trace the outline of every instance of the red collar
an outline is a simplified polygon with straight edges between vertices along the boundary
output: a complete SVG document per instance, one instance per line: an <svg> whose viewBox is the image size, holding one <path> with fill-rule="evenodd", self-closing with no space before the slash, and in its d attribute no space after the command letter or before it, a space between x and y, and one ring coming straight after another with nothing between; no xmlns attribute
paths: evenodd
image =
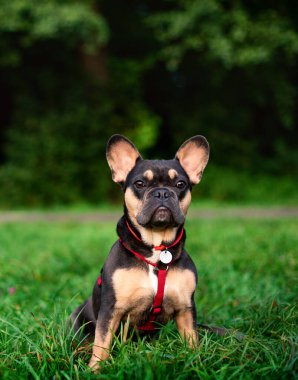
<svg viewBox="0 0 298 380"><path fill-rule="evenodd" d="M167 246L163 245L157 246L153 246L153 249L156 250L166 250L178 244L182 238L182 237L184 233L184 228L182 227L180 232L179 234L173 243ZM128 221L126 219L126 224L130 232L135 238L138 241L143 243L143 241L137 235L133 230L130 225Z"/></svg>

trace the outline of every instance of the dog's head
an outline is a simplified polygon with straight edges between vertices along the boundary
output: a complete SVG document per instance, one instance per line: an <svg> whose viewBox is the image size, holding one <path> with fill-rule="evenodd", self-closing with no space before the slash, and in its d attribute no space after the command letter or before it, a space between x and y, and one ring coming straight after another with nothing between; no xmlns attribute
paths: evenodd
<svg viewBox="0 0 298 380"><path fill-rule="evenodd" d="M207 140L202 136L195 136L183 143L172 160L143 160L133 143L123 136L119 135L114 135L109 140L107 146L107 160L112 172L113 180L121 185L125 194L125 206L129 217L135 226L141 226L147 228L152 228L163 229L180 225L184 223L185 218L191 199L191 192L192 186L200 182L204 168L207 164L209 156L209 146Z"/></svg>

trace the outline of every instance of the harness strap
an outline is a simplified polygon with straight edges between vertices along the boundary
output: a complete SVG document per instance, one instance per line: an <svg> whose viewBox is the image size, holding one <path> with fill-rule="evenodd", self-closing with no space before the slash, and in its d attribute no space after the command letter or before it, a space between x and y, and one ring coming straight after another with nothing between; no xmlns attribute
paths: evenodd
<svg viewBox="0 0 298 380"><path fill-rule="evenodd" d="M161 313L165 287L166 277L168 266L164 269L158 268L158 264L152 262L148 260L142 255L128 247L120 237L119 241L126 250L130 252L134 255L141 260L154 267L158 269L157 280L158 278L157 290L149 315L148 320L142 325L137 327L140 331L153 331L157 328L154 324L156 319L157 315ZM175 240L171 245L167 246L162 245L152 247L156 250L162 250L167 249L174 246L179 243L182 237L184 232L183 226L178 236ZM132 229L127 220L126 223L129 230L136 239L141 242L142 241L135 233ZM97 280L98 286L102 286L102 280L100 275ZM175 260L172 260L168 265L172 264Z"/></svg>
<svg viewBox="0 0 298 380"><path fill-rule="evenodd" d="M165 285L167 269L159 269L158 272L158 283L157 292L154 299L153 304L151 308L148 320L142 325L137 327L139 330L144 331L153 331L157 328L154 324L157 315L161 313L161 308L163 300L164 294Z"/></svg>
<svg viewBox="0 0 298 380"><path fill-rule="evenodd" d="M157 315L161 313L161 309L164 295L166 276L168 267L165 269L160 269L157 264L152 262L148 260L143 256L137 252L131 249L119 238L120 243L122 244L124 248L146 263L157 268L158 270L158 281L157 290L150 312L148 319L144 325L138 326L138 329L142 331L153 331L157 328L154 326L154 322L156 319ZM172 261L170 264L174 262Z"/></svg>
<svg viewBox="0 0 298 380"><path fill-rule="evenodd" d="M121 238L119 238L119 242L122 244L125 249L132 253L137 257L143 261L155 267L159 266L158 265L148 260L142 255L135 251L131 249L125 244Z"/></svg>

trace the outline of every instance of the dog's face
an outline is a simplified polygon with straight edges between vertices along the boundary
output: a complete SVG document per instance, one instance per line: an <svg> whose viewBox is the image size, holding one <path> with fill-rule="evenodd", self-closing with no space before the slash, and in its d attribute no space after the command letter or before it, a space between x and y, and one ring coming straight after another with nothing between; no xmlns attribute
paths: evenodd
<svg viewBox="0 0 298 380"><path fill-rule="evenodd" d="M113 135L109 141L107 147L107 159L112 172L113 180L122 185L125 195L125 205L127 209L129 217L136 227L139 225L146 228L165 229L171 227L175 227L184 223L185 218L191 199L191 188L200 181L204 169L208 161L209 155L209 146L207 140L201 136L195 136L184 143L179 149L174 159L170 160L143 160L134 145L126 138L120 135Z"/></svg>

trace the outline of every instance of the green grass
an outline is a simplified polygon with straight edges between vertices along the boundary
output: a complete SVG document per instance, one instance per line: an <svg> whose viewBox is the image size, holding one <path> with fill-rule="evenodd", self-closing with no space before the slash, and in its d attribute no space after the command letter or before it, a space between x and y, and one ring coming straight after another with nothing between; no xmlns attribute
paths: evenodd
<svg viewBox="0 0 298 380"><path fill-rule="evenodd" d="M199 322L228 328L228 332L224 337L205 331L200 331L200 344L197 350L191 351L179 337L174 325L170 324L163 329L159 340L122 343L120 337L114 340L111 359L103 364L100 378L105 379L229 379L295 379L295 364L297 367L297 311L295 304L297 293L297 256L298 244L297 221L292 219L278 221L236 220L193 220L187 224L187 248L196 263L200 275L196 298ZM87 366L91 348L79 346L65 327L65 322L71 310L89 294L110 247L116 237L114 224L3 224L0 228L0 379L91 379L99 377L90 373Z"/></svg>

